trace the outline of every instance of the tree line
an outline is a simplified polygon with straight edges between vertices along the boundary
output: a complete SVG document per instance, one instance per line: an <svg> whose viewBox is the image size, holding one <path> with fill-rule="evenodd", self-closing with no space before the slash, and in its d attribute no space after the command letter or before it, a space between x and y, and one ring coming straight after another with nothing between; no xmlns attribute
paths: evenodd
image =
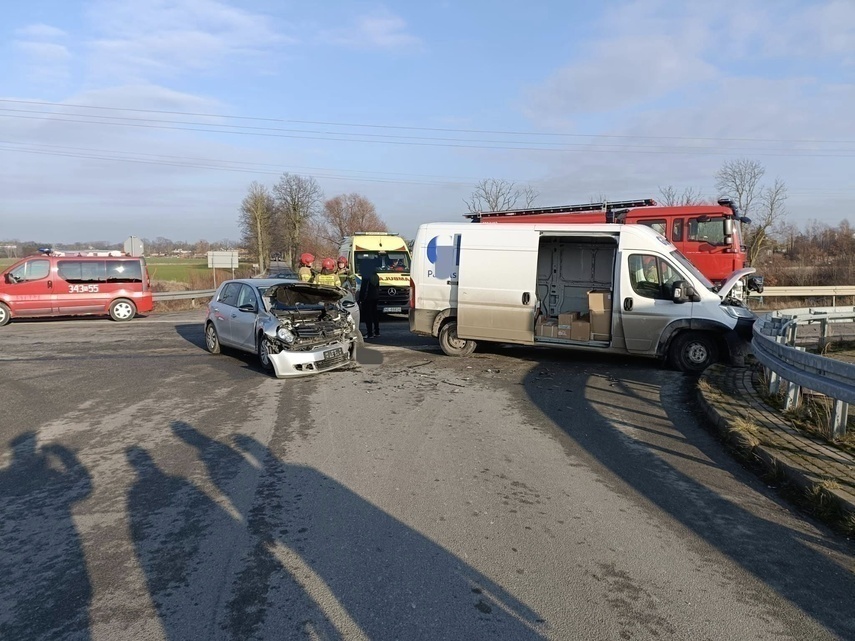
<svg viewBox="0 0 855 641"><path fill-rule="evenodd" d="M296 268L299 255L306 251L318 257L337 257L339 248L344 238L358 231L388 231L386 224L379 216L373 203L366 197L358 193L340 194L325 200L321 187L313 177L286 173L270 188L255 181L251 183L239 209L238 223L241 230L243 246L254 256L260 271L264 271L273 256Z"/></svg>

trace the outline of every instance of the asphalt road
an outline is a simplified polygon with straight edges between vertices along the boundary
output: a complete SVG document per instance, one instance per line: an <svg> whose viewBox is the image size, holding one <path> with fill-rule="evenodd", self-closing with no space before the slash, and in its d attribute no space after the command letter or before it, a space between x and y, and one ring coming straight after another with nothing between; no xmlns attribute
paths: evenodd
<svg viewBox="0 0 855 641"><path fill-rule="evenodd" d="M385 323L376 346L385 362L286 382L262 374L251 355L209 355L203 348L200 312L151 316L124 324L103 320L16 322L0 330L0 639L426 639L855 639L855 545L793 511L727 454L696 418L690 379L651 362L495 345L462 360L443 356L432 340L410 335L402 321Z"/></svg>

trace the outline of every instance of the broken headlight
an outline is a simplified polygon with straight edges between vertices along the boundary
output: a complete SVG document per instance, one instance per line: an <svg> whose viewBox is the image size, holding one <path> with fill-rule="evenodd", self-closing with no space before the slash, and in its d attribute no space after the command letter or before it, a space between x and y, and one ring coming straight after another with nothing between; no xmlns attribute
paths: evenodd
<svg viewBox="0 0 855 641"><path fill-rule="evenodd" d="M288 344L294 343L295 338L294 333L289 329L285 327L279 327L276 334L279 339Z"/></svg>

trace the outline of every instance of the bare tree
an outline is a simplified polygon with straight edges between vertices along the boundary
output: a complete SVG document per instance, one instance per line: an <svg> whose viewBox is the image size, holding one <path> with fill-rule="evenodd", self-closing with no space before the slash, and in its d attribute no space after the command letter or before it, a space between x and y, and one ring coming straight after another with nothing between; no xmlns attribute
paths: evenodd
<svg viewBox="0 0 855 641"><path fill-rule="evenodd" d="M257 255L258 270L262 272L266 269L267 258L270 248L269 244L270 232L275 210L275 201L267 188L254 180L249 187L248 192L241 204L239 218L239 223L243 236L243 241L249 249Z"/></svg>
<svg viewBox="0 0 855 641"><path fill-rule="evenodd" d="M755 265L762 251L770 245L772 241L771 235L774 229L782 227L786 214L785 202L788 197L786 185L777 177L772 185L761 190L758 197L757 213L756 220L752 221L746 241L748 247L747 256L750 265Z"/></svg>
<svg viewBox="0 0 855 641"><path fill-rule="evenodd" d="M521 201L524 207L530 207L540 194L529 185L520 187L514 182L501 179L491 179L483 179L477 183L468 200L463 200L471 214L484 211L503 211L514 209Z"/></svg>
<svg viewBox="0 0 855 641"><path fill-rule="evenodd" d="M676 189L670 185L658 188L661 196L663 206L687 206L705 204L700 190L692 187L686 187L682 193L678 193Z"/></svg>
<svg viewBox="0 0 855 641"><path fill-rule="evenodd" d="M388 231L387 225L380 219L373 203L365 197L357 193L337 195L325 202L321 215L323 223L319 231L322 238L336 248L339 247L344 237L350 236L359 231Z"/></svg>
<svg viewBox="0 0 855 641"><path fill-rule="evenodd" d="M302 238L305 226L317 215L323 195L322 190L314 178L287 173L284 173L277 184L273 187L277 208L277 218L276 225L282 227L284 243L284 257L286 262L296 268L296 257L299 253L299 245Z"/></svg>
<svg viewBox="0 0 855 641"><path fill-rule="evenodd" d="M753 212L754 206L761 194L760 182L765 174L765 168L759 162L747 159L727 160L715 175L715 186L720 195L735 199L742 216L749 216Z"/></svg>

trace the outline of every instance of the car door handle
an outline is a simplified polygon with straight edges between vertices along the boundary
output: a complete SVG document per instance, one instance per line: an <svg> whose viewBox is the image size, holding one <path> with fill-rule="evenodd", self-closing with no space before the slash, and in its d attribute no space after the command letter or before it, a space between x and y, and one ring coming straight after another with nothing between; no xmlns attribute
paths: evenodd
<svg viewBox="0 0 855 641"><path fill-rule="evenodd" d="M231 318L236 318L237 316L236 312L235 314L234 312L231 316Z"/></svg>
<svg viewBox="0 0 855 641"><path fill-rule="evenodd" d="M522 295L522 304L524 305L528 305L530 300L530 293L525 291Z"/></svg>
<svg viewBox="0 0 855 641"><path fill-rule="evenodd" d="M624 299L623 303L623 307L625 311L631 311L633 308L633 298L629 297L628 297Z"/></svg>

